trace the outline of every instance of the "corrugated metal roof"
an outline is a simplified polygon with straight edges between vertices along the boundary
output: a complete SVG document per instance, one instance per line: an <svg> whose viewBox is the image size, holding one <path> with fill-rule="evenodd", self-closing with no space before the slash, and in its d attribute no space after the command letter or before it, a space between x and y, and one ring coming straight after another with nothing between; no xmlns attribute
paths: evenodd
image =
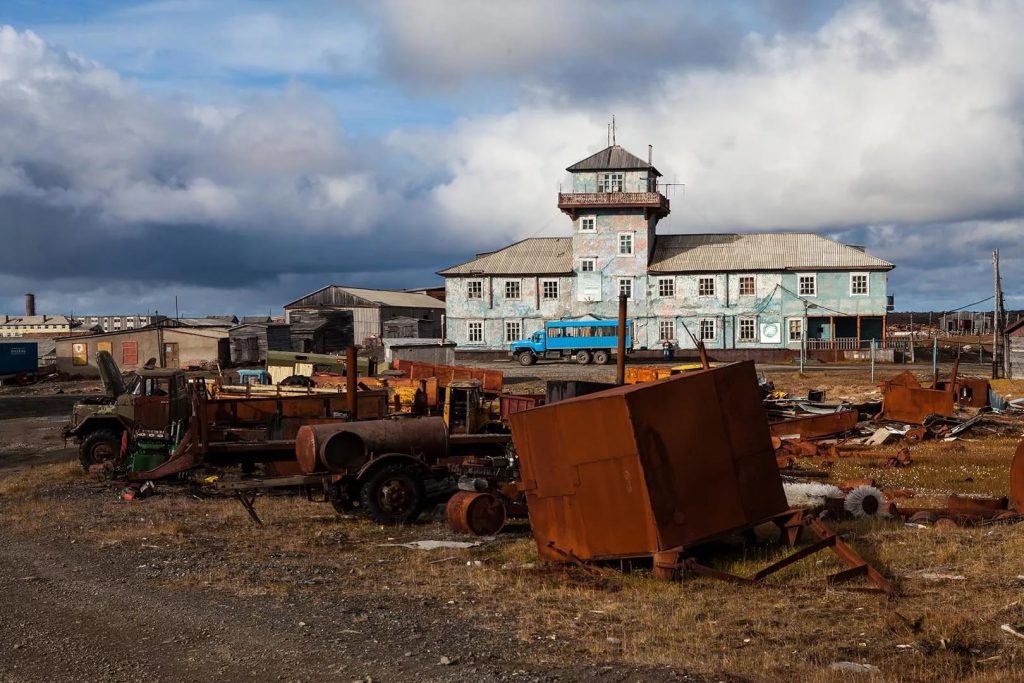
<svg viewBox="0 0 1024 683"><path fill-rule="evenodd" d="M657 176L662 175L652 165L617 145L612 145L570 166L566 170L570 172L576 172L606 170L629 170L652 169Z"/></svg>
<svg viewBox="0 0 1024 683"><path fill-rule="evenodd" d="M338 287L350 294L384 306L418 308L435 308L442 309L446 307L444 302L424 294L419 293L390 290L367 289L350 287Z"/></svg>
<svg viewBox="0 0 1024 683"><path fill-rule="evenodd" d="M777 270L817 270L858 268L880 270L890 270L895 265L867 254L863 250L811 233L757 233L753 234L714 234L658 235L649 267L649 272L699 272Z"/></svg>
<svg viewBox="0 0 1024 683"><path fill-rule="evenodd" d="M543 238L529 238L497 251L483 254L472 260L449 268L439 272L442 277L479 274L498 275L533 274L539 275L571 274L573 269L572 238L566 237L545 237Z"/></svg>

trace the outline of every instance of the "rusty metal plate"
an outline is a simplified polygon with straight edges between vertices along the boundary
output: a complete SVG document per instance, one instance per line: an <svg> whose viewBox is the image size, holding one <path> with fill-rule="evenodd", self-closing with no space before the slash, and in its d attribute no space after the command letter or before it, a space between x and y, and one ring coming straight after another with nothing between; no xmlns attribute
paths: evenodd
<svg viewBox="0 0 1024 683"><path fill-rule="evenodd" d="M882 419L920 424L930 414L949 416L954 415L954 403L955 395L951 392L929 389L910 387L892 383L883 385L883 404Z"/></svg>
<svg viewBox="0 0 1024 683"><path fill-rule="evenodd" d="M692 544L780 514L787 509L753 365L750 361L641 384L623 386L514 414L509 418L522 472L521 486L526 494L531 524L540 554L547 559L564 560L568 556L586 560L649 555Z"/></svg>
<svg viewBox="0 0 1024 683"><path fill-rule="evenodd" d="M1017 449L1011 465L1010 480L1010 504L1018 513L1024 513L1024 440L1022 440Z"/></svg>
<svg viewBox="0 0 1024 683"><path fill-rule="evenodd" d="M417 379L437 378L438 387L445 388L450 381L475 379L480 381L482 390L487 393L501 393L503 386L503 373L499 371L463 366L452 366L404 360L398 360L395 364L396 369L401 370L410 379Z"/></svg>
<svg viewBox="0 0 1024 683"><path fill-rule="evenodd" d="M859 417L857 410L844 410L832 414L800 416L773 423L769 426L772 436L780 437L789 436L798 436L803 439L813 439L826 437L844 433L855 428Z"/></svg>

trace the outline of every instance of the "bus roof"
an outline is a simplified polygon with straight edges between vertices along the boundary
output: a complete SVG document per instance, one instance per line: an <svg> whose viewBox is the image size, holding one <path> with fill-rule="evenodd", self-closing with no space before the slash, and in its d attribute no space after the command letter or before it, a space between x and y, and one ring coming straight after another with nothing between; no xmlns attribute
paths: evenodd
<svg viewBox="0 0 1024 683"><path fill-rule="evenodd" d="M614 327L618 325L618 320L579 320L575 321L547 321L545 324L546 327L558 327L562 328L579 327ZM627 320L628 325L632 320Z"/></svg>

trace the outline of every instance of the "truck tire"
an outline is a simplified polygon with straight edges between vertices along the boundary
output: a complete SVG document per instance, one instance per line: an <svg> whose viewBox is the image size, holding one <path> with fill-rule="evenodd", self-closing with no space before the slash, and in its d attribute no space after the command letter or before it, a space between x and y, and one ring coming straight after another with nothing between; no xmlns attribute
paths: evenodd
<svg viewBox="0 0 1024 683"><path fill-rule="evenodd" d="M121 446L120 435L111 430L99 429L88 434L81 442L79 449L79 461L86 472L91 465L98 464L117 459Z"/></svg>
<svg viewBox="0 0 1024 683"><path fill-rule="evenodd" d="M415 467L405 464L392 464L384 467L372 474L362 486L360 496L362 507L366 510L373 520L381 524L394 525L413 522L420 515L425 501L425 487L420 473Z"/></svg>
<svg viewBox="0 0 1024 683"><path fill-rule="evenodd" d="M529 352L525 352L518 355L519 363L523 366L531 366L536 362L537 358L533 353Z"/></svg>
<svg viewBox="0 0 1024 683"><path fill-rule="evenodd" d="M575 355L575 359L577 364L581 365L585 365L591 363L591 355L589 351L585 350L579 350Z"/></svg>
<svg viewBox="0 0 1024 683"><path fill-rule="evenodd" d="M610 355L607 351L603 350L594 351L593 358L594 363L600 365L604 365L608 363L610 359Z"/></svg>

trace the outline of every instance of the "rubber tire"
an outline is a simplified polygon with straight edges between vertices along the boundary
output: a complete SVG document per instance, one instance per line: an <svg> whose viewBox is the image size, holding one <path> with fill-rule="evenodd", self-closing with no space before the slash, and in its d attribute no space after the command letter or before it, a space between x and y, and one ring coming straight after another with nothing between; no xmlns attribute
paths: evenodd
<svg viewBox="0 0 1024 683"><path fill-rule="evenodd" d="M527 367L533 365L537 359L536 355L530 352L526 352L519 354L518 359L519 363L523 366Z"/></svg>
<svg viewBox="0 0 1024 683"><path fill-rule="evenodd" d="M88 434L82 441L79 447L79 459L83 468L87 473L90 466L94 464L101 464L106 459L97 459L94 450L99 446L105 444L109 446L111 453L110 460L116 460L120 452L121 446L121 435L107 429L99 429Z"/></svg>
<svg viewBox="0 0 1024 683"><path fill-rule="evenodd" d="M328 495L329 501L337 514L342 515L350 513L356 509L356 504L350 497L349 491L339 483L334 483L330 488Z"/></svg>
<svg viewBox="0 0 1024 683"><path fill-rule="evenodd" d="M416 468L402 464L393 464L382 468L370 476L362 486L360 492L361 505L373 520L381 524L392 525L406 524L415 521L421 514L426 498L424 485L420 473ZM414 500L405 510L397 514L388 512L381 509L378 499L378 493L382 486L390 480L403 479L411 486L414 493Z"/></svg>
<svg viewBox="0 0 1024 683"><path fill-rule="evenodd" d="M607 351L599 350L593 353L593 363L600 365L606 365L610 359L610 355Z"/></svg>
<svg viewBox="0 0 1024 683"><path fill-rule="evenodd" d="M574 357L577 364L580 365L586 365L590 363L592 358L590 352L585 350L581 350L576 353Z"/></svg>

